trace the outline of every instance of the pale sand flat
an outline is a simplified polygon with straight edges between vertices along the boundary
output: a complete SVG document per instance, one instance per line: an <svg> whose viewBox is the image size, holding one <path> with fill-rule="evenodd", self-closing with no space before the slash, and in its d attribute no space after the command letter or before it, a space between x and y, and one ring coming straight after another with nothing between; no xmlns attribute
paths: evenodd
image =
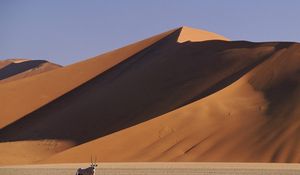
<svg viewBox="0 0 300 175"><path fill-rule="evenodd" d="M274 164L268 163L98 163L98 167L96 170L96 174L101 175L127 175L129 174L134 175L138 174L149 175L195 175L195 174L202 175L222 175L226 174L237 175L293 175L300 173L300 164L288 164L278 163ZM1 175L36 175L46 175L50 174L61 175L73 175L79 167L87 167L90 165L87 163L83 163L79 164L58 164L36 165L8 166L0 167L0 171Z"/></svg>

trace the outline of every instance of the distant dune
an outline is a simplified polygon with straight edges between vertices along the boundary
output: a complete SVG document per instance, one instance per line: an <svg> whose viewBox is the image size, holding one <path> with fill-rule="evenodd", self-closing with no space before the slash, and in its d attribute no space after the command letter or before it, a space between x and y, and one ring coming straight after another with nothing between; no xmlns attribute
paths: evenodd
<svg viewBox="0 0 300 175"><path fill-rule="evenodd" d="M6 59L8 60L4 60L0 61L0 83L12 81L31 76L45 72L61 67L60 65L54 64L44 60L37 60L17 59Z"/></svg>
<svg viewBox="0 0 300 175"><path fill-rule="evenodd" d="M1 119L0 146L0 164L48 163L88 162L91 154L97 156L99 161L194 161L219 162L300 162L300 89L300 44L288 42L274 42L256 43L244 41L229 41L225 37L212 33L186 27L182 27L161 34L114 51L71 65L34 76L0 84L0 106L5 106L0 112Z"/></svg>

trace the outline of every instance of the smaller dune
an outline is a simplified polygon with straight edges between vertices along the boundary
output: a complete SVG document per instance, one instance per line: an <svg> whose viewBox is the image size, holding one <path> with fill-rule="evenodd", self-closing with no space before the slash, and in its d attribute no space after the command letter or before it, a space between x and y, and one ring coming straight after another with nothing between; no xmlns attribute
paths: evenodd
<svg viewBox="0 0 300 175"><path fill-rule="evenodd" d="M8 60L1 61L0 64L0 83L2 83L12 81L23 78L31 76L45 72L59 68L62 66L43 60L38 60L18 59L6 59Z"/></svg>

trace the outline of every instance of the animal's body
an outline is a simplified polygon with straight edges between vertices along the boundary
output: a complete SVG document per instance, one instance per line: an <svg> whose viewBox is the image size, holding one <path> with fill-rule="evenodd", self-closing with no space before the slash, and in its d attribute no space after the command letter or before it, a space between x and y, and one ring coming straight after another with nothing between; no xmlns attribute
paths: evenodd
<svg viewBox="0 0 300 175"><path fill-rule="evenodd" d="M86 168L81 168L77 169L76 175L95 175L95 170L97 166L97 164L93 162L92 156L91 158L91 163L90 167ZM96 163L96 158L95 161Z"/></svg>
<svg viewBox="0 0 300 175"><path fill-rule="evenodd" d="M76 175L95 175L95 167L93 166L86 168L85 169L81 168L78 169L76 173Z"/></svg>

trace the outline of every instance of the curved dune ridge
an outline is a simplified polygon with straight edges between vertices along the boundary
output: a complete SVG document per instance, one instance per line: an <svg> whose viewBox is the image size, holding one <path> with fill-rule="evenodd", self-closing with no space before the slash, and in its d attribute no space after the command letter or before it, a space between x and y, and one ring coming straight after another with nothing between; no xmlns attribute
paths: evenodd
<svg viewBox="0 0 300 175"><path fill-rule="evenodd" d="M88 60L38 75L18 80L8 83L0 84L0 95L8 100L7 110L1 113L7 116L1 119L0 148L1 164L47 163L88 162L91 154L97 157L99 161L157 161L270 162L300 162L300 134L300 107L300 47L299 43L281 42L256 43L244 41L229 41L223 36L200 30L182 27ZM21 96L21 101L10 99L8 92ZM24 109L20 103L29 102L27 98L34 97L32 104L24 104ZM13 104L19 104L17 110L11 111ZM47 80L53 87L48 88ZM24 88L28 95L20 87Z"/></svg>

